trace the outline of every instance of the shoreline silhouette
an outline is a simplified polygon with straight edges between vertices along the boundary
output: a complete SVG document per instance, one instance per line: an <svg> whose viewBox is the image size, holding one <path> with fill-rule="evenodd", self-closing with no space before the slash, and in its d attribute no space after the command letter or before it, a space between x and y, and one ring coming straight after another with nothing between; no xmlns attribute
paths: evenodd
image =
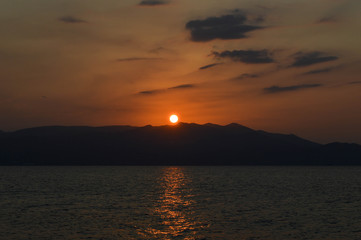
<svg viewBox="0 0 361 240"><path fill-rule="evenodd" d="M208 123L203 125L192 123L180 123L176 125L152 126L148 125L143 127L121 126L90 127L84 126L54 126L30 128L11 132L1 132L0 137L0 165L361 165L361 146L357 144L339 143L320 144L304 139L292 134L285 134L271 133L260 130L256 130L234 123L224 126Z"/></svg>

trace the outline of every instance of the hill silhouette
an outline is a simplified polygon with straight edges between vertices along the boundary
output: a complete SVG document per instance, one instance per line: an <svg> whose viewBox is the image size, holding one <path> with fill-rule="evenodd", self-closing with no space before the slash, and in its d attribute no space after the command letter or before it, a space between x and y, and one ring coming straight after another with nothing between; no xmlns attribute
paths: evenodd
<svg viewBox="0 0 361 240"><path fill-rule="evenodd" d="M130 126L115 126L97 127L75 126L68 127L62 126L42 127L25 129L13 132L4 132L0 134L0 165L361 165L361 146L356 144L334 143L324 145L312 142L293 135L278 134L254 130L235 123L224 126L209 123L202 125L191 123L180 123L176 125L134 127Z"/></svg>

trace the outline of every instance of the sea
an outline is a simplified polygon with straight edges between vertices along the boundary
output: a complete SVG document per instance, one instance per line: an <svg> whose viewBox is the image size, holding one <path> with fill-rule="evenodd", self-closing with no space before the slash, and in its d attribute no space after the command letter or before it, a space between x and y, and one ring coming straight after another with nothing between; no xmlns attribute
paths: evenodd
<svg viewBox="0 0 361 240"><path fill-rule="evenodd" d="M334 166L322 167L298 166L294 167L284 166L277 167L265 166L83 166L36 166L26 167L12 166L8 167L2 166L0 170L0 240L21 239L27 240L56 239L124 239L128 240L149 239L225 240L230 239L244 240L303 239L332 240L348 239L352 240L361 239L361 167L338 167Z"/></svg>

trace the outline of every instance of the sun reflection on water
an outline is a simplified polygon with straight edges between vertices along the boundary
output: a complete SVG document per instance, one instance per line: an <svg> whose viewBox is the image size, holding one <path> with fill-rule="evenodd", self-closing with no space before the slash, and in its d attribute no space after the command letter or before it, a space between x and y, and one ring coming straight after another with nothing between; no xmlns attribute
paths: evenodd
<svg viewBox="0 0 361 240"><path fill-rule="evenodd" d="M153 210L154 218L154 224L146 230L142 235L154 239L193 239L199 239L200 235L198 231L205 227L202 223L197 220L193 208L194 203L190 181L189 177L186 176L182 167L168 167L163 169L163 173L160 179L160 192L158 201Z"/></svg>

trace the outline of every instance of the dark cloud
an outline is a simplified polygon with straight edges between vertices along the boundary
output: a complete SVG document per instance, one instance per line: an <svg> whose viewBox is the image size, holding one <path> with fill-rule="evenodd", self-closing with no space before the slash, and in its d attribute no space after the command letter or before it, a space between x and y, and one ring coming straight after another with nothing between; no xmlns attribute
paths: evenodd
<svg viewBox="0 0 361 240"><path fill-rule="evenodd" d="M86 23L86 21L72 16L66 16L59 18L59 22L60 21L67 23Z"/></svg>
<svg viewBox="0 0 361 240"><path fill-rule="evenodd" d="M139 4L139 5L144 6L152 6L163 5L168 4L168 1L156 0L142 0Z"/></svg>
<svg viewBox="0 0 361 240"><path fill-rule="evenodd" d="M251 74L245 73L241 75L232 79L233 80L240 80L250 78L257 78L260 76L256 74Z"/></svg>
<svg viewBox="0 0 361 240"><path fill-rule="evenodd" d="M218 17L210 17L206 19L202 20L195 20L189 21L186 25L186 29L190 30L191 36L191 40L197 42L205 42L210 41L216 39L236 39L245 38L247 32L254 31L263 27L252 25L246 24L247 18L243 13L238 13L234 15L226 15Z"/></svg>
<svg viewBox="0 0 361 240"><path fill-rule="evenodd" d="M316 52L311 52L307 53L299 52L293 55L293 56L295 60L293 64L290 66L295 67L303 67L312 65L324 62L327 62L336 60L340 57L334 56L328 56L321 52L315 51Z"/></svg>
<svg viewBox="0 0 361 240"><path fill-rule="evenodd" d="M303 74L306 75L310 75L322 73L326 73L331 71L335 68L334 67L330 67L330 68L317 69L309 71Z"/></svg>
<svg viewBox="0 0 361 240"><path fill-rule="evenodd" d="M182 84L184 85L180 85L168 88L169 90L174 89L180 89L189 88L193 88L196 86L193 84Z"/></svg>
<svg viewBox="0 0 361 240"><path fill-rule="evenodd" d="M326 17L322 18L315 23L333 23L337 21L338 20L334 17L330 16L331 17Z"/></svg>
<svg viewBox="0 0 361 240"><path fill-rule="evenodd" d="M163 91L161 90L157 89L159 90L152 90L142 91L138 93L141 94L148 95L155 94Z"/></svg>
<svg viewBox="0 0 361 240"><path fill-rule="evenodd" d="M137 61L152 60L162 60L162 58L152 58L138 57L135 57L131 58L123 58L117 59L118 62L122 62L133 61Z"/></svg>
<svg viewBox="0 0 361 240"><path fill-rule="evenodd" d="M296 91L309 88L314 88L324 86L321 84L300 84L302 85L284 86L286 87L277 86L273 86L266 88L264 88L264 92L267 93L271 94L276 93L291 91Z"/></svg>
<svg viewBox="0 0 361 240"><path fill-rule="evenodd" d="M221 64L223 63L213 63L215 64L211 64L200 67L199 70L202 70L210 68Z"/></svg>
<svg viewBox="0 0 361 240"><path fill-rule="evenodd" d="M361 81L354 81L352 82L347 83L351 85L357 84L361 84Z"/></svg>
<svg viewBox="0 0 361 240"><path fill-rule="evenodd" d="M274 60L270 55L271 55L268 50L234 50L232 51L214 52L213 53L214 56L218 58L228 58L234 61L253 64L271 63L275 61Z"/></svg>
<svg viewBox="0 0 361 240"><path fill-rule="evenodd" d="M183 85L178 85L176 86L163 89L158 89L143 91L142 91L137 94L148 95L156 94L160 93L173 90L182 89L187 89L197 87L193 84L181 84Z"/></svg>
<svg viewBox="0 0 361 240"><path fill-rule="evenodd" d="M258 16L252 20L255 21L253 22L260 23L265 21L265 17L263 16Z"/></svg>
<svg viewBox="0 0 361 240"><path fill-rule="evenodd" d="M159 47L149 50L150 53L155 54L159 54L164 52L165 53L173 53L173 50L163 47Z"/></svg>

